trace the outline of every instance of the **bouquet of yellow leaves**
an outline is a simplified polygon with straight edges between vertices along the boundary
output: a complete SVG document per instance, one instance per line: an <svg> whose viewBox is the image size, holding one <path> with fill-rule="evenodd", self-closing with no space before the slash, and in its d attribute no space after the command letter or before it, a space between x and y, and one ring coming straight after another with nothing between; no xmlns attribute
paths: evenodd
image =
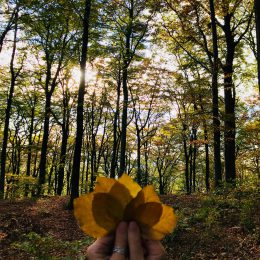
<svg viewBox="0 0 260 260"><path fill-rule="evenodd" d="M147 186L143 189L127 175L125 174L117 180L103 177L98 177L94 192L88 194L80 197L74 200L74 214L82 230L87 234L93 237L98 238L102 237L113 232L121 221L134 221L138 223L141 231L142 237L146 239L159 240L163 239L165 235L172 232L176 225L177 219L171 207L162 204L152 185Z"/></svg>

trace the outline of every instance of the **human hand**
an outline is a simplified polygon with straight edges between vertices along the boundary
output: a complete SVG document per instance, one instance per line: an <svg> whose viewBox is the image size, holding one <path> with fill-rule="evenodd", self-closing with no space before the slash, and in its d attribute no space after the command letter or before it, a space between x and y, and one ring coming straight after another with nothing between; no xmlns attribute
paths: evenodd
<svg viewBox="0 0 260 260"><path fill-rule="evenodd" d="M128 234L129 256L129 260L144 260L142 259L151 260L166 260L165 251L160 241L148 240L142 240L141 237L140 230L138 226L135 222L131 222L129 225L128 230Z"/></svg>
<svg viewBox="0 0 260 260"><path fill-rule="evenodd" d="M90 246L87 251L87 255L89 260L102 260L106 259L115 260L145 260L143 259L152 260L162 260L166 259L164 249L162 245L159 241L146 240L142 240L139 227L135 222L131 222L129 225L125 222L121 222L117 228L115 237L112 235L107 236L99 239ZM125 250L129 249L129 256L127 256L121 252L113 252L114 247L125 249Z"/></svg>

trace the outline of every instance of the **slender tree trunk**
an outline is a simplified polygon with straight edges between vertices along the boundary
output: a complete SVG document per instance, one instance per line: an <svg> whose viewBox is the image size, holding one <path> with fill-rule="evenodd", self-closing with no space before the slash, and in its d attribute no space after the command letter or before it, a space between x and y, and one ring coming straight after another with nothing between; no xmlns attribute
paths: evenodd
<svg viewBox="0 0 260 260"><path fill-rule="evenodd" d="M210 169L209 152L208 135L208 131L206 119L203 119L203 126L204 134L205 152L205 181L206 191L209 192L210 188ZM201 110L203 114L205 114L204 105L203 107L202 98L202 94L200 94L199 97Z"/></svg>
<svg viewBox="0 0 260 260"><path fill-rule="evenodd" d="M162 174L163 173L159 172L159 189L160 195L164 195L165 194L164 189L164 187L162 178Z"/></svg>
<svg viewBox="0 0 260 260"><path fill-rule="evenodd" d="M12 144L11 153L11 157L12 173L15 174L16 172L16 160L17 162L16 154L15 143L15 139L17 134L17 130L16 128L14 136L12 141L10 140L11 138L11 132L10 135L9 140L11 141L10 143Z"/></svg>
<svg viewBox="0 0 260 260"><path fill-rule="evenodd" d="M29 176L30 176L31 161L32 155L32 147L33 141L32 137L34 128L35 110L36 97L35 95L33 106L31 110L31 118L29 131L28 144L28 153L27 158L26 171L26 175Z"/></svg>
<svg viewBox="0 0 260 260"><path fill-rule="evenodd" d="M36 195L41 195L44 191L43 192L42 186L44 185L46 176L46 171L47 151L48 146L49 132L50 117L51 103L51 93L50 95L49 91L46 91L45 111L44 118L43 137L42 145L41 149L41 153L39 169L39 181L38 194ZM46 86L48 86L48 80L46 83Z"/></svg>
<svg viewBox="0 0 260 260"><path fill-rule="evenodd" d="M92 138L91 153L91 169L90 186L90 191L93 191L94 187L95 179L95 170L96 154L96 138L95 134L92 134Z"/></svg>
<svg viewBox="0 0 260 260"><path fill-rule="evenodd" d="M67 186L67 188L66 195L70 195L71 194L70 190L71 192L71 183L70 181L71 175L73 164L73 158L71 158L69 159L68 168L66 172ZM71 157L73 156L72 154Z"/></svg>
<svg viewBox="0 0 260 260"><path fill-rule="evenodd" d="M81 151L82 147L83 129L83 113L84 105L85 83L85 76L87 57L89 37L89 28L91 8L91 0L85 0L85 7L83 23L82 49L80 65L81 76L78 94L77 113L77 125L76 138L74 154L73 161L73 166L71 178L71 194L69 203L68 208L73 209L73 200L79 196L79 181L80 173Z"/></svg>
<svg viewBox="0 0 260 260"><path fill-rule="evenodd" d="M234 41L234 37L231 30L231 25L230 23L231 19L231 15L227 14L224 18L225 23L224 28L225 35L227 48L226 57L226 62L223 67L224 77L224 89L225 111L225 115L224 122L225 132L224 136L225 146L225 153L224 151L225 159L225 170L226 182L234 184L236 178L236 174L235 159L236 161L235 152L236 152L235 147L235 134L236 130L235 117L235 89L233 83L233 65L235 48Z"/></svg>
<svg viewBox="0 0 260 260"><path fill-rule="evenodd" d="M33 172L32 176L35 177L39 176L38 175L38 171L39 167L37 167L38 165L37 166L38 158L38 150L37 148L35 152L34 163ZM40 133L38 137L38 140L36 144L36 147L39 147L40 141L41 140L42 126L41 127L39 133Z"/></svg>
<svg viewBox="0 0 260 260"><path fill-rule="evenodd" d="M63 126L62 135L62 142L61 147L60 160L58 170L58 177L57 194L60 195L62 194L62 192L64 184L64 175L66 160L67 145L69 134L69 126L68 119L69 121L68 117L64 123L63 121L64 128Z"/></svg>
<svg viewBox="0 0 260 260"><path fill-rule="evenodd" d="M1 53L4 40L8 32L11 30L11 26L7 26L0 36L0 53Z"/></svg>
<svg viewBox="0 0 260 260"><path fill-rule="evenodd" d="M190 194L190 189L189 172L189 156L187 146L186 134L185 132L187 128L187 126L185 125L183 125L183 144L185 159L185 180L186 190L187 194Z"/></svg>
<svg viewBox="0 0 260 260"><path fill-rule="evenodd" d="M7 33L11 30L14 23L16 23L17 16L18 12L18 6L16 6L12 13L12 14L9 20L7 25L3 31L2 32L0 36L0 53L1 53L5 37L6 37Z"/></svg>
<svg viewBox="0 0 260 260"><path fill-rule="evenodd" d="M192 193L193 179L192 175L193 177L193 148L191 143L189 146L189 182L190 186L189 189L190 193Z"/></svg>
<svg viewBox="0 0 260 260"><path fill-rule="evenodd" d="M123 105L122 117L121 136L121 142L120 157L120 161L119 178L125 171L126 173L126 146L127 128L127 124L128 104L128 89L127 85L128 71L126 63L124 66L123 73L123 98L124 96Z"/></svg>
<svg viewBox="0 0 260 260"><path fill-rule="evenodd" d="M69 89L67 84L65 90L63 90L63 112L62 131L62 141L60 155L58 170L56 175L57 182L56 180L57 185L57 189L55 189L55 192L59 195L63 194L62 193L63 188L64 184L64 176L65 168L67 153L67 146L69 134L70 113L69 108L69 103L70 97L68 93Z"/></svg>
<svg viewBox="0 0 260 260"><path fill-rule="evenodd" d="M216 188L220 186L222 179L221 159L220 152L220 126L219 113L218 90L218 75L219 67L218 62L219 64L218 57L218 47L217 30L216 26L215 13L214 0L210 0L210 7L211 19L212 31L213 53L214 58L213 62L212 73L212 105L213 127L213 136L214 144L213 142L214 156L214 166L215 186Z"/></svg>
<svg viewBox="0 0 260 260"><path fill-rule="evenodd" d="M110 178L115 178L115 174L117 165L117 156L118 150L117 152L118 144L118 135L117 137L119 111L120 98L121 78L121 72L119 69L119 75L117 87L117 98L116 109L114 117L113 128L113 146L111 164L111 169Z"/></svg>
<svg viewBox="0 0 260 260"><path fill-rule="evenodd" d="M51 194L52 178L53 173L55 168L56 154L56 152L54 152L52 159L51 166L48 177L48 190L47 194L51 195L49 194Z"/></svg>
<svg viewBox="0 0 260 260"><path fill-rule="evenodd" d="M133 15L133 1L131 1L131 6L129 9L129 22L127 26L127 31L125 41L125 54L123 58L123 71L122 75L123 97L124 97L123 104L122 118L121 137L121 142L120 157L120 161L119 178L125 171L126 173L126 145L127 129L127 125L128 103L128 86L127 82L128 78L128 70L130 59L131 52L130 54L131 47L130 44L132 32L133 28L132 29Z"/></svg>
<svg viewBox="0 0 260 260"><path fill-rule="evenodd" d="M26 176L30 176L31 174L31 169L32 151L32 147L33 141L32 137L34 128L35 108L36 99L36 95L35 94L34 99L33 106L31 110L31 117L29 130L28 145L28 150L26 166ZM29 188L30 188L28 184L26 184L25 187L25 197L27 197L29 193Z"/></svg>
<svg viewBox="0 0 260 260"><path fill-rule="evenodd" d="M205 179L205 183L207 192L209 192L210 188L210 175L209 158L209 153L208 136L208 132L206 124L204 124L204 133L205 149L205 164L206 168Z"/></svg>
<svg viewBox="0 0 260 260"><path fill-rule="evenodd" d="M144 144L145 154L144 153L145 161L145 169L144 182L144 186L147 186L148 184L149 174L148 161L149 157L148 150L148 142L147 140Z"/></svg>
<svg viewBox="0 0 260 260"><path fill-rule="evenodd" d="M18 75L18 72L15 72L14 63L15 56L16 52L16 46L18 26L17 27L18 19L18 10L15 15L15 21L14 38L13 47L10 65L11 79L10 87L7 101L7 105L5 113L5 121L3 139L1 155L1 165L0 186L0 199L4 198L5 178L5 177L7 150L8 135L9 127L13 98L15 85L16 83L16 79Z"/></svg>
<svg viewBox="0 0 260 260"><path fill-rule="evenodd" d="M16 174L18 175L20 174L21 160L21 141L19 137L18 136L17 149L17 159Z"/></svg>
<svg viewBox="0 0 260 260"><path fill-rule="evenodd" d="M89 164L90 158L90 154L89 149L90 151L89 147L90 147L88 140L87 143L87 149L86 147L87 151L87 160L86 167L86 171L85 175L86 173L85 181L86 185L85 183L85 192L88 192L89 186L89 166L90 162Z"/></svg>
<svg viewBox="0 0 260 260"><path fill-rule="evenodd" d="M195 128L193 128L193 138L195 142L193 145L193 163L192 167L193 177L193 192L195 192L196 186L196 166L197 150L197 146L196 142L197 138L197 129Z"/></svg>
<svg viewBox="0 0 260 260"><path fill-rule="evenodd" d="M257 50L257 55L258 73L258 79L259 95L260 93L260 34L259 36L260 32L260 2L259 0L255 0L254 3L255 14L256 28L256 32Z"/></svg>
<svg viewBox="0 0 260 260"><path fill-rule="evenodd" d="M140 184L142 184L142 177L141 162L141 141L140 130L137 130L137 182Z"/></svg>
<svg viewBox="0 0 260 260"><path fill-rule="evenodd" d="M162 174L163 162L159 160L163 160L161 159L163 158L157 157L156 163L159 176L159 191L160 195L163 195L164 193L164 189L163 185Z"/></svg>

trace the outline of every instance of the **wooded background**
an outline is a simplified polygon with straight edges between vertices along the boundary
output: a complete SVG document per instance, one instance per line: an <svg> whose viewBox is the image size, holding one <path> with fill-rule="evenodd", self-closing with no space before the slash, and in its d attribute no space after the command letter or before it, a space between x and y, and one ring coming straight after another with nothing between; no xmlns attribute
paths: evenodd
<svg viewBox="0 0 260 260"><path fill-rule="evenodd" d="M97 176L101 174L113 178L127 172L142 185L153 184L161 194L176 192L188 193L209 191L226 186L242 185L256 187L260 181L259 152L259 66L259 1L245 0L163 0L159 1L135 0L57 0L0 0L0 128L1 160L0 193L2 198L13 198L42 195L71 195L71 201L80 194L92 191Z"/></svg>

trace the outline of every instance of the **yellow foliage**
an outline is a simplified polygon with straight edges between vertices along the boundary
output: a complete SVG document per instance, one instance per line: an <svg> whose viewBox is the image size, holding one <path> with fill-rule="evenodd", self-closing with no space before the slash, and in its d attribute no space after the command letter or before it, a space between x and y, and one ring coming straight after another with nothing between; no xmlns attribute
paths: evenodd
<svg viewBox="0 0 260 260"><path fill-rule="evenodd" d="M74 200L74 214L82 230L87 234L96 238L102 237L115 231L116 228L120 221L136 221L140 227L143 238L157 240L163 239L165 235L172 232L176 225L177 219L171 207L162 204L152 185L150 185L142 189L139 185L132 180L128 175L125 174L117 180L102 177L98 177L94 191L94 192L80 197Z"/></svg>

